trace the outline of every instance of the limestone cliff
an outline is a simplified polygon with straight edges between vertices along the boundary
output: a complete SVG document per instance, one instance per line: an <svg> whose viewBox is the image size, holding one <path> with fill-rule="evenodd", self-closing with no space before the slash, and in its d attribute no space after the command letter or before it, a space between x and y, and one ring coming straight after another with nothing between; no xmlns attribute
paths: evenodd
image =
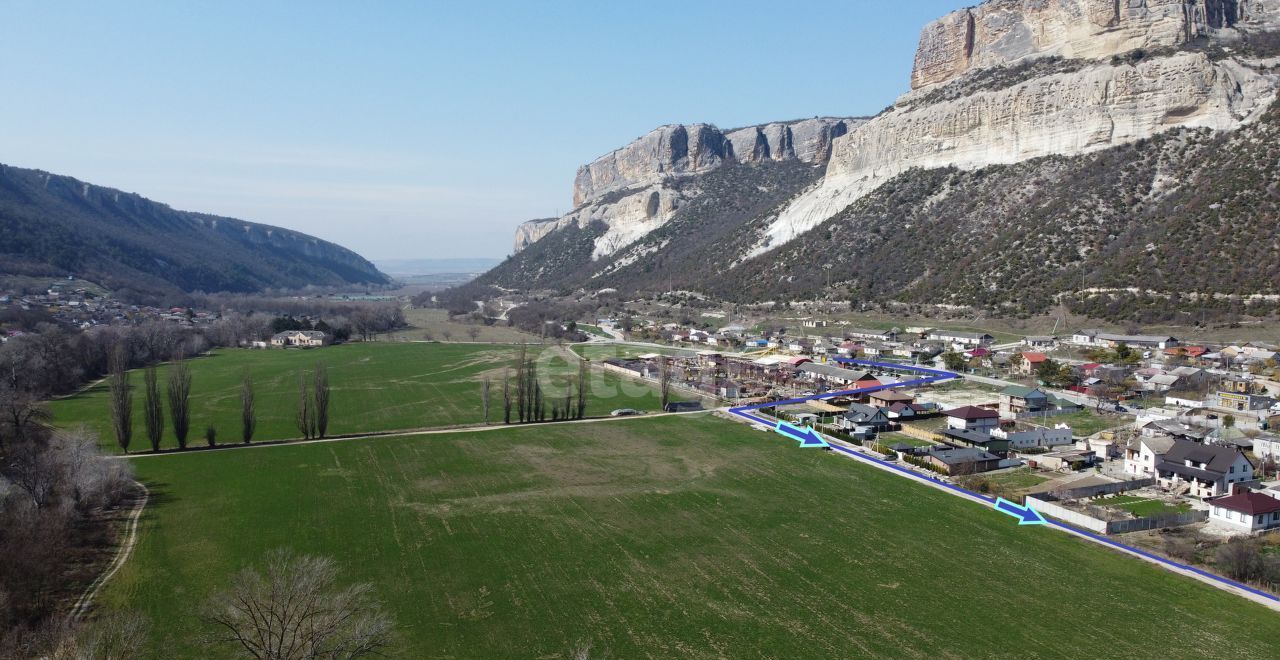
<svg viewBox="0 0 1280 660"><path fill-rule="evenodd" d="M991 0L976 7L958 10L926 26L921 34L911 81L912 89L948 82L969 71L1010 63L1024 58L1054 55L1072 58L1101 58L1141 49L1177 46L1201 37L1231 39L1237 29L1274 29L1280 27L1280 1L1266 0Z"/></svg>
<svg viewBox="0 0 1280 660"><path fill-rule="evenodd" d="M574 209L562 217L529 221L517 227L514 247L517 252L556 229L571 226L587 227L593 223L602 223L608 228L597 240L592 255L599 257L616 251L665 223L679 206L698 194L697 186L676 186L675 181L713 170L728 162L798 161L821 165L830 158L834 141L862 123L865 119L833 118L814 118L789 122L779 122L724 131L707 124L662 126L578 169L573 188Z"/></svg>
<svg viewBox="0 0 1280 660"><path fill-rule="evenodd" d="M1179 53L1172 56L1116 65L1099 64L1077 71L1034 78L1009 88L975 93L962 98L887 112L837 142L823 184L797 198L771 223L749 256L763 253L811 229L885 181L911 168L958 167L972 170L987 165L1012 163L1047 155L1076 155L1138 140L1178 127L1204 127L1221 130L1232 129L1259 116L1276 97L1276 76L1256 71L1233 60L1214 62L1202 53Z"/></svg>

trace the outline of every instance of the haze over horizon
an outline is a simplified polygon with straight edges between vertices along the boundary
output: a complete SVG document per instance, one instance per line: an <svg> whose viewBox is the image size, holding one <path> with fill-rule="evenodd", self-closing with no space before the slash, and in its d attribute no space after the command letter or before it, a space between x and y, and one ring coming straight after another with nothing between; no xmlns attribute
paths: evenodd
<svg viewBox="0 0 1280 660"><path fill-rule="evenodd" d="M151 1L113 7L86 3L9 5L1 32L12 59L0 77L9 97L26 99L0 107L0 163L36 168L134 192L181 209L224 215L303 231L355 250L370 259L501 257L510 252L512 232L519 221L567 212L575 168L663 124L705 122L730 127L822 115L873 115L906 90L917 35L925 23L965 4L957 0L923 0L903 5L821 2L781 15L773 3L652 3L643 9L571 2L541 7L490 2L466 7L401 3L379 7L376 15L352 16L333 3L171 5Z"/></svg>

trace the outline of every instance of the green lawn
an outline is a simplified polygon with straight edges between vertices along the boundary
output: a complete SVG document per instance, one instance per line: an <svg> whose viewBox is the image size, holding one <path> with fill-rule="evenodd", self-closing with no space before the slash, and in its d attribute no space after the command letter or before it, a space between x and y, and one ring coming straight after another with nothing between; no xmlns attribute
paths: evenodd
<svg viewBox="0 0 1280 660"><path fill-rule="evenodd" d="M331 435L469 424L482 422L481 381L486 375L492 379L491 420L501 419L501 376L515 355L514 346L374 342L343 345L311 350L265 350L225 349L189 361L193 375L191 444L202 445L205 426L214 424L223 443L240 441L240 378L247 368L253 375L257 399L258 425L255 440L298 438L294 420L297 405L299 371L313 369L319 360L327 365L332 385ZM597 371L590 380L588 415L604 415L618 407L658 410L658 399L652 387ZM76 396L51 402L56 423L65 427L83 424L98 432L103 444L113 446L106 385L101 383ZM148 449L142 422L143 374L139 370L131 374L135 412L132 450ZM564 373L576 373L576 365L559 358L547 361L544 373L559 374L548 382L551 387L564 384ZM168 419L164 447L176 446ZM162 390L168 367L162 366L159 374Z"/></svg>
<svg viewBox="0 0 1280 660"><path fill-rule="evenodd" d="M879 442L886 445L892 445L896 443L903 443L915 447L930 447L938 443L922 440L906 434L898 432L888 432L879 434L878 439Z"/></svg>
<svg viewBox="0 0 1280 660"><path fill-rule="evenodd" d="M1041 418L1031 418L1023 420L1051 427L1056 424L1063 423L1070 425L1074 436L1083 437L1102 431L1122 426L1132 420L1117 416L1104 416L1087 409L1065 414Z"/></svg>
<svg viewBox="0 0 1280 660"><path fill-rule="evenodd" d="M595 325L580 323L576 325L577 329L587 334L607 338L612 338L612 336L599 327Z"/></svg>
<svg viewBox="0 0 1280 660"><path fill-rule="evenodd" d="M1125 510L1138 517L1184 513L1190 510L1190 506L1185 504L1171 505L1161 500L1125 495L1119 495L1094 501L1094 504L1105 507L1112 507Z"/></svg>
<svg viewBox="0 0 1280 660"><path fill-rule="evenodd" d="M984 475L990 480L1015 489L1027 489L1032 488L1049 480L1049 478L1036 474L1029 469L1021 468L1006 472Z"/></svg>
<svg viewBox="0 0 1280 660"><path fill-rule="evenodd" d="M370 582L400 625L399 658L563 658L582 641L610 658L1097 657L1210 657L1273 658L1280 622L1274 611L1048 528L1021 528L1004 515L830 453L797 449L793 443L709 416L659 418L145 457L132 461L155 497L142 519L138 548L102 595L102 608L138 609L151 618L151 657L218 658L226 654L201 643L196 607L234 571L278 547L334 557L347 580Z"/></svg>
<svg viewBox="0 0 1280 660"><path fill-rule="evenodd" d="M696 351L679 349L674 347L665 347L643 346L619 343L609 343L607 344L577 344L572 346L572 350L579 355L591 360L601 360L609 358L633 358L640 355L656 353L666 355L693 355Z"/></svg>

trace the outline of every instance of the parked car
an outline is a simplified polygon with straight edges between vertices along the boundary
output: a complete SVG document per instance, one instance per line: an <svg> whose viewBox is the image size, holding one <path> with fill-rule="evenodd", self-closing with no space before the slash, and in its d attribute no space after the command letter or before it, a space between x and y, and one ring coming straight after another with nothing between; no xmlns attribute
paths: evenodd
<svg viewBox="0 0 1280 660"><path fill-rule="evenodd" d="M625 408L611 410L610 416L616 417L642 415L643 412L635 409Z"/></svg>

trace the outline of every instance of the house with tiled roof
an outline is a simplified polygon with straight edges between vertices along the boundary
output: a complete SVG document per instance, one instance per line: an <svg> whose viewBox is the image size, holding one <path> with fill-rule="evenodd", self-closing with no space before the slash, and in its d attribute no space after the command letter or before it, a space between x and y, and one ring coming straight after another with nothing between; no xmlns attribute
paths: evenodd
<svg viewBox="0 0 1280 660"><path fill-rule="evenodd" d="M987 432L997 427L999 423L999 415L997 411L985 408L981 408L974 406L964 406L946 411L942 414L946 417L946 427L948 428Z"/></svg>
<svg viewBox="0 0 1280 660"><path fill-rule="evenodd" d="M1280 527L1280 500L1273 496L1275 491L1256 492L1246 488L1239 489L1233 494L1207 499L1210 506L1209 523L1224 530L1245 533L1254 533Z"/></svg>

